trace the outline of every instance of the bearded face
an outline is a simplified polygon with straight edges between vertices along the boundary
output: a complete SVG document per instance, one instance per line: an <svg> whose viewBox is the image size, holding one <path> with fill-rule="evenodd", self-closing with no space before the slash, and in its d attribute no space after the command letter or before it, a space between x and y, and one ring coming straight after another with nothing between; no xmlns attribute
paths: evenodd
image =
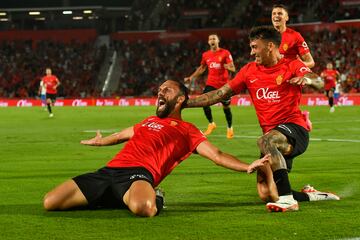
<svg viewBox="0 0 360 240"><path fill-rule="evenodd" d="M170 99L168 100L163 97L159 97L158 100L156 112L156 115L160 118L164 118L168 116L174 109L177 102L177 97L175 97L172 99Z"/></svg>

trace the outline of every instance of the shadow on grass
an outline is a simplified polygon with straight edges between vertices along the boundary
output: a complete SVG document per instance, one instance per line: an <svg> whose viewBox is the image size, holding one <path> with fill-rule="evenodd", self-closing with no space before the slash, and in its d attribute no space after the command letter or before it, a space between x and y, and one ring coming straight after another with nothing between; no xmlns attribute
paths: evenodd
<svg viewBox="0 0 360 240"><path fill-rule="evenodd" d="M7 204L9 205L2 204L0 207L0 215L29 215L49 217L60 218L87 218L98 219L127 218L131 217L132 215L128 210L124 209L98 209L94 210L84 209L77 209L65 211L45 211L41 204Z"/></svg>
<svg viewBox="0 0 360 240"><path fill-rule="evenodd" d="M0 207L0 215L27 215L40 216L54 218L81 218L85 219L89 218L94 219L111 219L126 218L135 217L126 209L76 209L65 211L45 211L41 204L7 204L9 205L2 204ZM231 203L227 202L171 202L164 211L165 212L176 215L180 214L184 214L184 212L193 213L213 212L222 211L232 211L238 207L247 207L258 206L259 202L236 202Z"/></svg>

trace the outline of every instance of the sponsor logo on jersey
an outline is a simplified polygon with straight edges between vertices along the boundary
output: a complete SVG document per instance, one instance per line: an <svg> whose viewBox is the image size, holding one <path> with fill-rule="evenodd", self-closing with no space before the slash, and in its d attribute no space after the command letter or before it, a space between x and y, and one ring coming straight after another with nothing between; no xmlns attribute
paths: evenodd
<svg viewBox="0 0 360 240"><path fill-rule="evenodd" d="M271 100L280 99L279 92L277 91L269 91L269 88L261 88L256 91L256 95L257 99L261 100L262 99Z"/></svg>
<svg viewBox="0 0 360 240"><path fill-rule="evenodd" d="M289 44L285 43L283 45L283 50L286 51L287 51L289 46L287 45Z"/></svg>
<svg viewBox="0 0 360 240"><path fill-rule="evenodd" d="M143 123L142 126L144 127L148 127L149 130L158 131L160 131L164 126L158 123L154 122L145 122L147 123Z"/></svg>
<svg viewBox="0 0 360 240"><path fill-rule="evenodd" d="M282 85L281 84L283 80L283 76L282 75L278 75L276 79L277 86L278 85Z"/></svg>
<svg viewBox="0 0 360 240"><path fill-rule="evenodd" d="M209 66L209 68L218 69L222 68L221 67L221 64L220 63L212 62L211 62Z"/></svg>

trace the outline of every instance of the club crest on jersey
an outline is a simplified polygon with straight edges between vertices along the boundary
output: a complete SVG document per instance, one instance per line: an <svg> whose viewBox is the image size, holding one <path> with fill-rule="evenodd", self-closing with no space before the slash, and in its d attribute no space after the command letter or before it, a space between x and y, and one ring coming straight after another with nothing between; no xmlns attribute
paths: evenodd
<svg viewBox="0 0 360 240"><path fill-rule="evenodd" d="M223 61L222 60L222 57L220 55L218 58L219 62Z"/></svg>
<svg viewBox="0 0 360 240"><path fill-rule="evenodd" d="M278 85L282 85L281 84L283 80L283 76L282 75L278 75L276 79L277 86Z"/></svg>
<svg viewBox="0 0 360 240"><path fill-rule="evenodd" d="M286 51L287 51L289 46L288 45L286 42L284 45L283 43L283 50Z"/></svg>

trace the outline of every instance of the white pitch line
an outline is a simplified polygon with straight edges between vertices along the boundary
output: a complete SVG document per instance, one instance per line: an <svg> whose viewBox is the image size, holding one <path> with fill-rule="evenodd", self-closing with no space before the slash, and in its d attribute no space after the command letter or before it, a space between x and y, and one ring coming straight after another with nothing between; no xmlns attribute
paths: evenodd
<svg viewBox="0 0 360 240"><path fill-rule="evenodd" d="M111 133L119 131L119 129L95 129L97 130L85 130L82 132L89 133L95 133L99 130L100 130L101 133Z"/></svg>
<svg viewBox="0 0 360 240"><path fill-rule="evenodd" d="M344 238L338 240L360 240L360 237L356 237L352 238Z"/></svg>
<svg viewBox="0 0 360 240"><path fill-rule="evenodd" d="M328 138L330 139L314 138L310 138L310 141L316 141L335 142L345 142L356 143L360 143L360 140L356 139L336 139ZM245 139L258 139L260 136L239 135L235 135L234 138ZM118 129L100 129L100 132L105 133L111 133L119 131ZM210 136L213 137L222 138L226 135L221 135L211 134ZM95 133L98 131L96 130L85 130L82 132L91 133Z"/></svg>

